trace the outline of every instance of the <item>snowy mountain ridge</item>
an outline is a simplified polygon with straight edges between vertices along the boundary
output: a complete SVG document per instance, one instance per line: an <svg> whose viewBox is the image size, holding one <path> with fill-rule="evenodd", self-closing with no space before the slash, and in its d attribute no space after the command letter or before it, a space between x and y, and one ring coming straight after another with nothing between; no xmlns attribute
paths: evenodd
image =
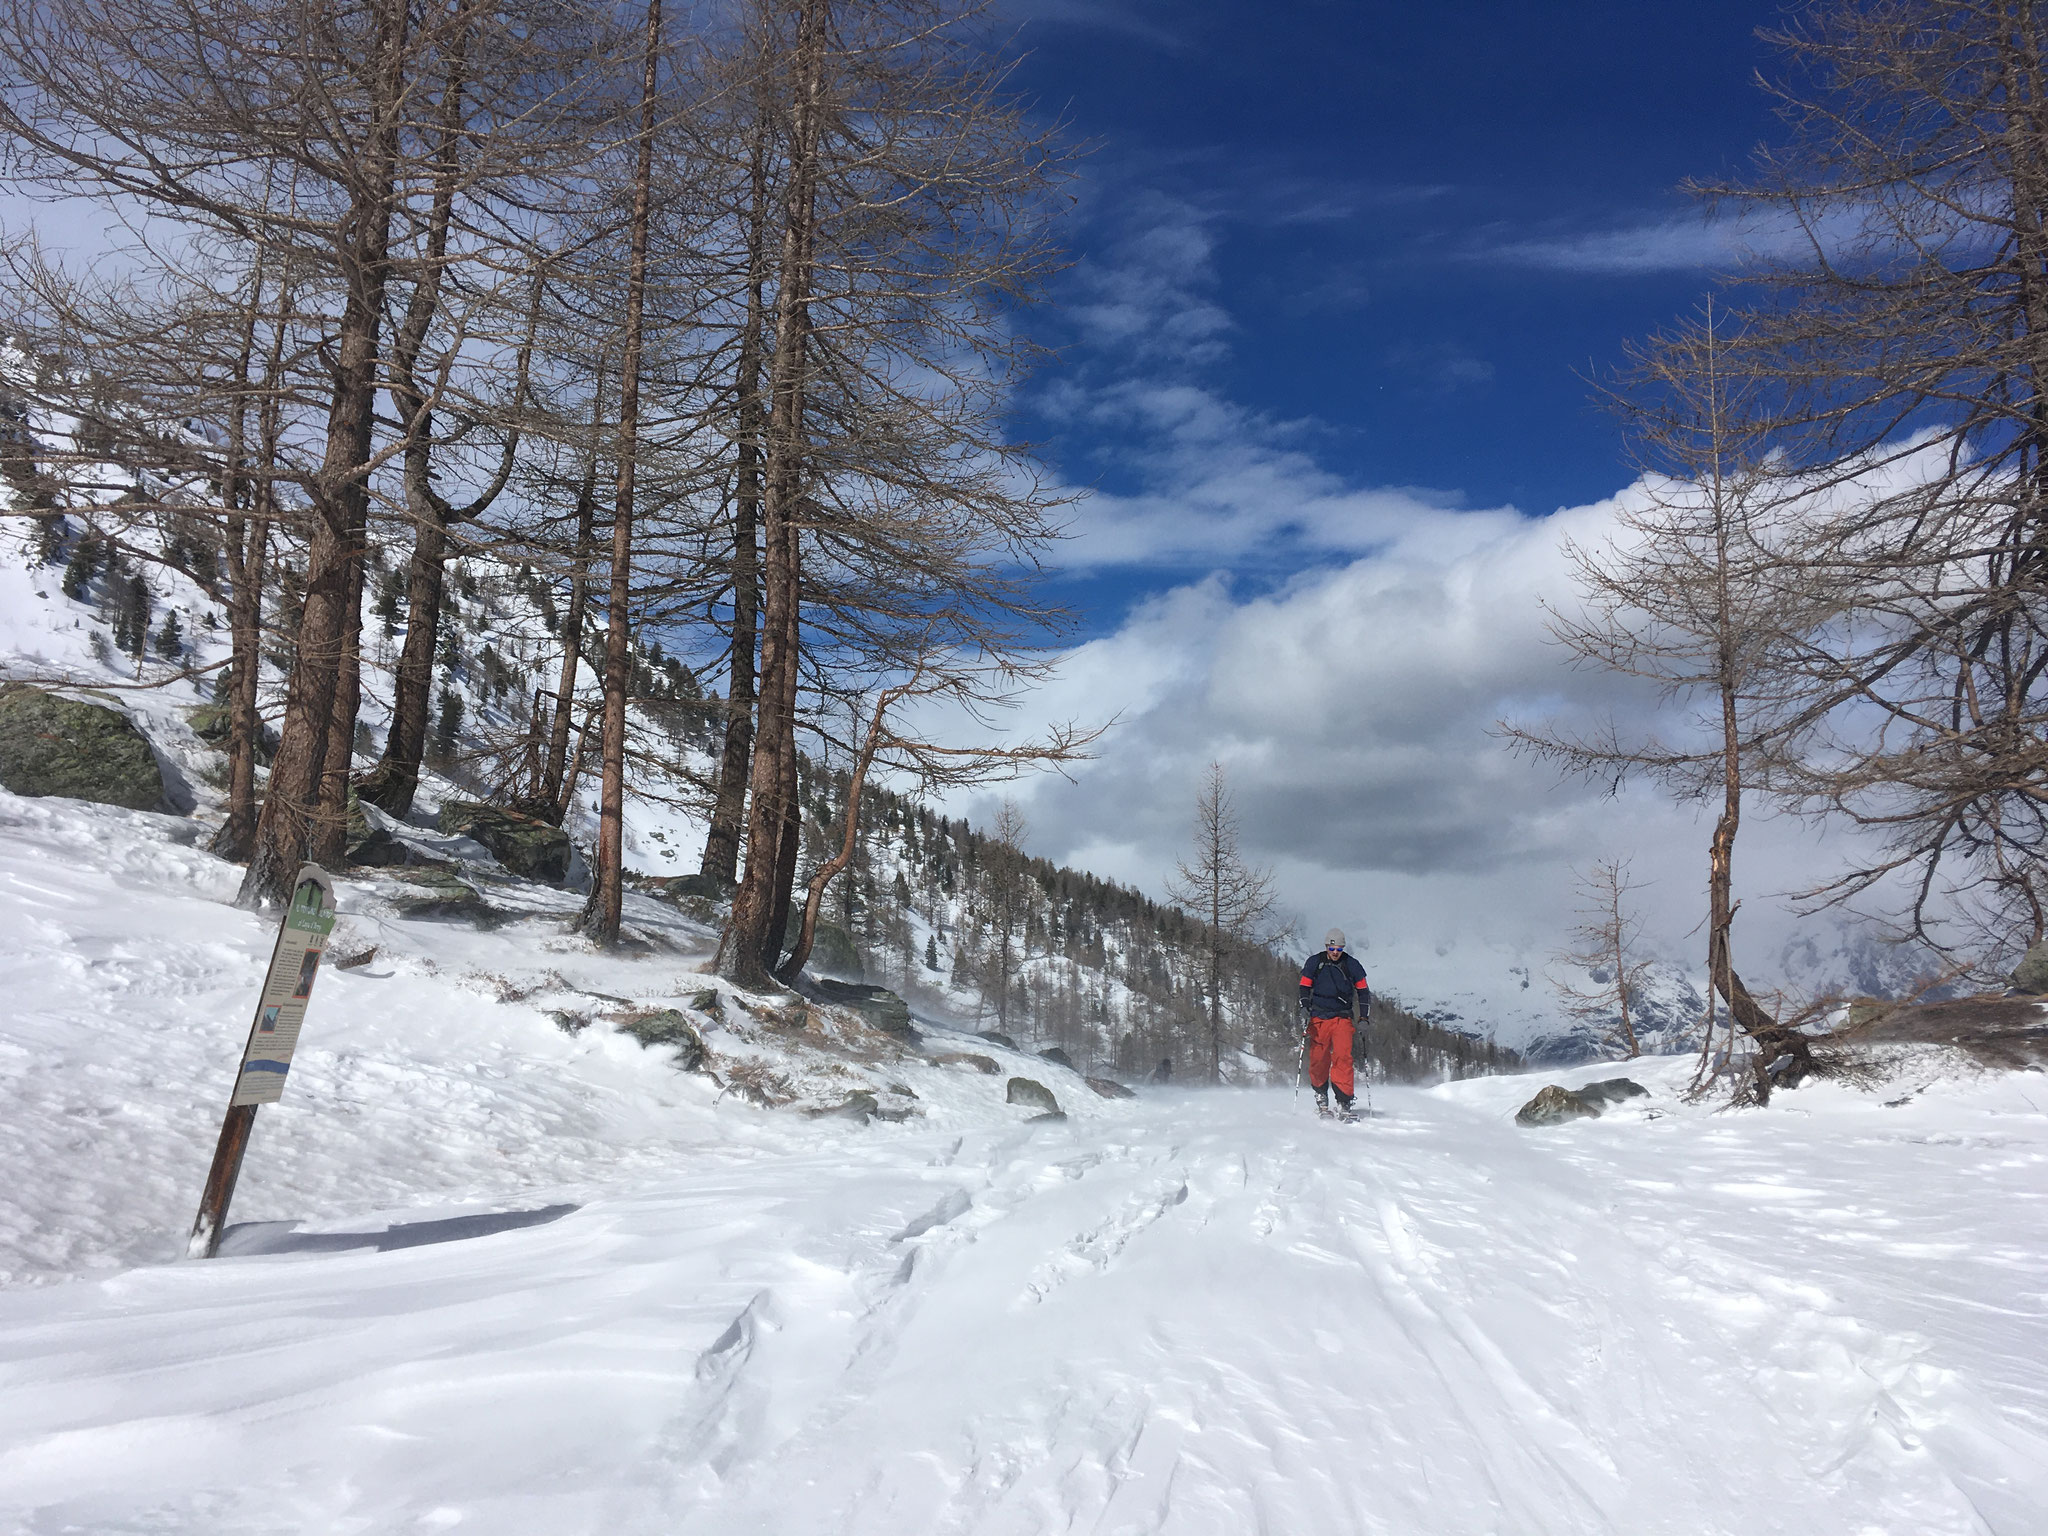
<svg viewBox="0 0 2048 1536"><path fill-rule="evenodd" d="M1555 982L1562 980L1582 992L1598 992L1607 975L1514 948L1465 946L1448 949L1440 956L1402 954L1402 1003L1435 1025L1493 1039L1535 1064L1561 1065L1618 1053L1605 1040L1611 1026L1576 1021L1564 1013ZM1835 914L1811 916L1777 952L1739 963L1749 988L1778 1011L1794 1012L1825 999L1940 997L1948 994L1928 985L1942 974L1937 960L1921 947L1887 942L1865 923ZM1708 1005L1708 980L1704 963L1659 956L1647 961L1642 988L1632 1005L1633 1022L1646 1054L1696 1050Z"/></svg>

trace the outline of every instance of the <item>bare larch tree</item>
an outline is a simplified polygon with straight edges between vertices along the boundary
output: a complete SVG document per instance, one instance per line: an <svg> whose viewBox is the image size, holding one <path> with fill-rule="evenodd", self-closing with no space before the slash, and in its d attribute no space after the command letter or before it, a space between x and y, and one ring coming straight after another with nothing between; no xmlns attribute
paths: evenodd
<svg viewBox="0 0 2048 1536"><path fill-rule="evenodd" d="M1168 883L1168 896L1204 925L1199 940L1206 962L1205 999L1211 1083L1220 1083L1224 1021L1223 994L1226 962L1233 952L1270 944L1277 897L1271 869L1248 864L1240 850L1240 825L1228 787L1226 770L1214 761L1206 769L1196 799L1192 854L1177 863L1175 877Z"/></svg>
<svg viewBox="0 0 2048 1536"><path fill-rule="evenodd" d="M1635 888L1626 859L1598 860L1576 880L1580 902L1569 946L1557 955L1558 962L1588 972L1589 984L1570 979L1551 978L1567 1016L1596 1028L1605 1044L1630 1060L1642 1054L1634 1016L1647 961L1638 957L1642 921L1627 900Z"/></svg>

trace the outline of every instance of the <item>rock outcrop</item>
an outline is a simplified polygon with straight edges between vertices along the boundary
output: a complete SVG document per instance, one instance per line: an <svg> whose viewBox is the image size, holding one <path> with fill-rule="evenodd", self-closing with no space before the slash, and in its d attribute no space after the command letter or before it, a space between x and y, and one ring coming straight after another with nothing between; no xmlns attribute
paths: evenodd
<svg viewBox="0 0 2048 1536"><path fill-rule="evenodd" d="M1019 1076L1013 1076L1008 1081L1006 1098L1008 1103L1020 1105L1040 1110L1050 1114L1061 1114L1060 1107L1056 1098L1049 1089L1035 1080Z"/></svg>
<svg viewBox="0 0 2048 1536"><path fill-rule="evenodd" d="M632 1013L616 1022L616 1030L635 1039L645 1048L664 1046L672 1048L676 1065L683 1071L697 1071L704 1065L707 1055L705 1043L696 1026L681 1012L670 1008Z"/></svg>
<svg viewBox="0 0 2048 1536"><path fill-rule="evenodd" d="M913 1026L909 1006L899 995L881 986L847 983L821 978L813 983L822 1001L854 1011L873 1027L890 1035L913 1042L921 1038Z"/></svg>
<svg viewBox="0 0 2048 1536"><path fill-rule="evenodd" d="M2027 995L2048 995L2048 941L2033 946L2027 951L2012 974L2011 981L2014 990Z"/></svg>
<svg viewBox="0 0 2048 1536"><path fill-rule="evenodd" d="M408 918L471 922L481 927L489 927L497 921L497 915L477 890L452 872L436 868L407 868L392 871L400 886L393 896L399 915Z"/></svg>
<svg viewBox="0 0 2048 1536"><path fill-rule="evenodd" d="M567 879L572 848L566 832L538 818L478 802L447 801L439 809L438 828L445 834L466 836L485 846L507 871L524 878L558 885Z"/></svg>
<svg viewBox="0 0 2048 1536"><path fill-rule="evenodd" d="M1600 1105L1558 1085L1550 1085L1543 1088L1516 1113L1516 1122L1526 1128L1558 1124L1582 1118L1596 1118L1602 1113Z"/></svg>
<svg viewBox="0 0 2048 1536"><path fill-rule="evenodd" d="M59 696L27 684L0 684L0 785L22 796L61 796L137 810L157 809L166 797L162 775L147 739L125 715L107 706Z"/></svg>

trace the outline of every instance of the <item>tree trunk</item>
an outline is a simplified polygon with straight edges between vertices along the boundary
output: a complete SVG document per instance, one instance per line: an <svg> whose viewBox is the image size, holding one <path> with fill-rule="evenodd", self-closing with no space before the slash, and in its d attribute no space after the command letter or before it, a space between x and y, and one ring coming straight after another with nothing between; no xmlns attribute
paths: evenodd
<svg viewBox="0 0 2048 1536"><path fill-rule="evenodd" d="M262 629L262 591L266 573L269 520L264 517L231 516L227 529L228 564L232 588L228 610L230 638L227 815L210 844L211 852L238 863L250 857L257 827L256 770L262 730L259 705Z"/></svg>
<svg viewBox="0 0 2048 1536"><path fill-rule="evenodd" d="M382 316L402 100L401 80L409 7L386 0L376 10L380 57L376 123L346 245L339 253L347 294L335 341L332 391L322 465L313 482L313 519L308 548L305 593L284 720L247 872L237 898L241 906L271 906L288 900L312 836L348 636L367 502L366 468L370 457L378 343Z"/></svg>
<svg viewBox="0 0 2048 1536"><path fill-rule="evenodd" d="M417 377L419 359L438 308L459 163L460 128L467 75L463 37L458 33L442 95L433 193L422 268L392 347L389 385L406 433L402 475L407 512L415 533L408 566L407 633L395 671L391 722L383 754L358 787L359 796L401 820L411 813L427 741L449 527L454 512L431 485L433 417Z"/></svg>
<svg viewBox="0 0 2048 1536"><path fill-rule="evenodd" d="M622 362L615 501L610 562L610 597L604 684L600 824L592 889L578 924L579 930L601 946L613 946L619 937L623 896L623 809L626 714L630 680L630 595L641 356L649 234L657 79L663 0L650 0L647 16L639 147L632 208L627 303Z"/></svg>
<svg viewBox="0 0 2048 1536"><path fill-rule="evenodd" d="M850 776L841 849L817 870L809 883L801 923L788 956L776 970L777 978L787 984L793 983L806 965L813 946L819 914L830 882L849 867L859 845L859 819L864 788L876 754L883 744L887 711L904 690L885 692L877 704L867 735Z"/></svg>
<svg viewBox="0 0 2048 1536"><path fill-rule="evenodd" d="M348 584L343 606L340 660L335 681L326 742L322 755L316 818L308 839L308 858L329 868L342 862L347 838L347 800L354 756L354 733L361 699L361 606L367 558L367 504L352 524L353 537L348 558Z"/></svg>
<svg viewBox="0 0 2048 1536"><path fill-rule="evenodd" d="M773 925L788 912L782 869L794 872L793 849L785 864L784 839L794 808L794 714L798 688L800 575L797 523L806 449L804 416L808 347L808 311L816 195L819 99L822 92L824 0L802 0L793 75L789 184L780 248L774 345L770 363L770 401L763 515L766 552L759 726L750 776L745 869L715 959L719 974L744 986L769 984L773 955L780 952L782 932Z"/></svg>
<svg viewBox="0 0 2048 1536"><path fill-rule="evenodd" d="M779 799L782 809L782 825L775 856L773 893L763 965L770 971L777 969L787 931L802 843L798 752L795 744L794 723L799 661L799 622L801 598L801 553L795 529L786 530L792 591L785 613L786 635L783 652L788 664L787 702L779 717L781 738Z"/></svg>
<svg viewBox="0 0 2048 1536"><path fill-rule="evenodd" d="M358 795L400 820L410 814L430 727L432 685L445 573L446 527L436 515L415 519L413 545L408 567L406 635L395 667L392 716L383 755L358 786Z"/></svg>
<svg viewBox="0 0 2048 1536"><path fill-rule="evenodd" d="M266 575L271 487L269 453L273 445L276 402L268 395L276 382L288 288L281 282L277 333L272 342L259 437L265 449L264 472L248 485L244 471L249 447L247 398L237 400L230 414L221 493L226 517L224 542L230 585L228 608L230 638L227 815L209 845L215 854L239 863L251 857L258 817L255 774L261 737L259 694L261 659L262 591ZM264 277L260 261L255 272L238 368L239 376L246 381L254 358L256 322L262 304ZM258 508L256 515L246 515L241 506L246 498Z"/></svg>
<svg viewBox="0 0 2048 1536"><path fill-rule="evenodd" d="M573 710L587 603L590 564L594 537L594 510L598 467L595 440L601 409L601 399L593 408L593 442L577 504L577 525L571 570L569 599L561 630L563 657L551 726L547 760L536 809L558 826L565 821L573 793L573 780L566 779Z"/></svg>
<svg viewBox="0 0 2048 1536"><path fill-rule="evenodd" d="M758 280L750 283L746 336L742 337L739 369L737 466L733 544L733 624L730 638L725 733L716 800L699 872L728 885L735 882L754 735L755 659L760 591L758 536L760 495L758 334L762 296Z"/></svg>
<svg viewBox="0 0 2048 1536"><path fill-rule="evenodd" d="M1731 930L1737 904L1732 899L1732 850L1740 820L1740 778L1737 711L1733 687L1725 673L1721 690L1724 732L1723 786L1724 801L1710 847L1709 969L1714 990L1728 1007L1733 1025L1751 1038L1758 1052L1752 1067L1755 1099L1767 1105L1774 1086L1794 1087L1811 1072L1813 1064L1806 1037L1781 1025L1749 993L1732 965Z"/></svg>

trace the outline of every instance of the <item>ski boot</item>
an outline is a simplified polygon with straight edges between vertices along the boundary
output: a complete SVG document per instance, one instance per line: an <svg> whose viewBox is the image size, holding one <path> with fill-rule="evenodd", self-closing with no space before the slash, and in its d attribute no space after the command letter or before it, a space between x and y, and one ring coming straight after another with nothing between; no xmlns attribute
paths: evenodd
<svg viewBox="0 0 2048 1536"><path fill-rule="evenodd" d="M1333 1112L1326 1092L1322 1090L1316 1090L1314 1097L1315 1112L1318 1118L1327 1120L1333 1118Z"/></svg>
<svg viewBox="0 0 2048 1536"><path fill-rule="evenodd" d="M1340 1098L1334 1117L1341 1123L1356 1123L1361 1117L1354 1106L1354 1101L1349 1098Z"/></svg>

